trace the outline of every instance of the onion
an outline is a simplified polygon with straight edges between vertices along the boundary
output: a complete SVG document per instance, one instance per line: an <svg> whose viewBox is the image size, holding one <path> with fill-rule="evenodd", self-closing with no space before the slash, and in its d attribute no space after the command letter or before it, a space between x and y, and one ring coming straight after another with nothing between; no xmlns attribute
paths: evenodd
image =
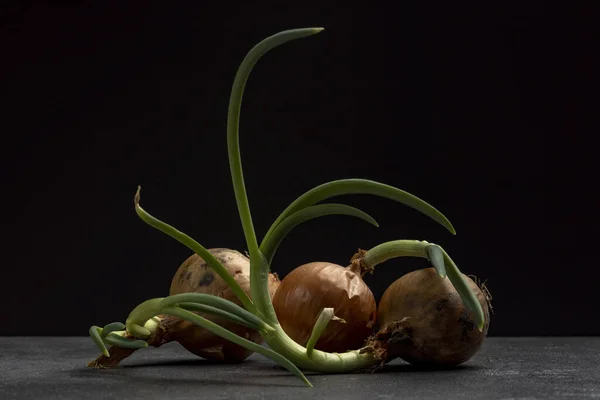
<svg viewBox="0 0 600 400"><path fill-rule="evenodd" d="M253 352L224 339L188 321L173 317L166 317L163 323L171 337L192 353L207 359L223 361L241 361L250 356ZM173 278L169 294L174 295L184 293L205 293L214 295L231 301L241 306L243 305L223 280L207 264L199 255L193 254L180 267ZM209 251L219 260L245 292L250 296L249 259L244 255L234 250L226 249L210 249ZM259 332L217 316L203 313L198 314L212 321L240 336L257 343L262 343L263 339ZM272 298L280 282L275 274L269 274L269 293Z"/></svg>
<svg viewBox="0 0 600 400"><path fill-rule="evenodd" d="M343 352L361 348L371 333L376 321L376 303L373 294L362 278L367 270L361 270L360 264L354 262L346 268L339 265L326 262L311 262L295 269L283 279L273 298L273 305L280 324L289 337L299 344L305 346L309 339L316 321L324 308L333 308L335 316L341 319L330 322L315 345L316 349L329 352Z"/></svg>
<svg viewBox="0 0 600 400"><path fill-rule="evenodd" d="M483 309L485 321L482 331L478 329L471 312L466 306L448 278L440 278L433 267L410 272L392 283L384 293L378 307L378 323L381 328L375 338L382 345L382 357L387 361L399 357L412 364L434 366L451 366L460 364L470 359L480 348L488 331L490 320L489 293L484 285L483 290L470 278L462 274Z"/></svg>
<svg viewBox="0 0 600 400"><path fill-rule="evenodd" d="M155 318L157 323L152 332L152 336L146 341L152 346L157 347L170 342L176 341L193 354L211 360L229 362L240 362L250 356L253 352L235 344L188 321L176 317L159 315ZM174 276L171 283L169 295L173 295L185 293L204 293L214 295L231 301L241 306L241 303L221 277L217 275L199 255L193 254L181 264ZM246 294L250 297L249 259L238 251L224 248L216 248L207 250L217 258ZM259 332L218 316L196 312L202 316L240 336L257 343L262 343L263 339ZM88 364L92 367L114 367L121 361L133 353L135 349L120 348L114 345L110 350L110 357L101 356ZM276 274L269 274L269 294L272 298L280 282Z"/></svg>

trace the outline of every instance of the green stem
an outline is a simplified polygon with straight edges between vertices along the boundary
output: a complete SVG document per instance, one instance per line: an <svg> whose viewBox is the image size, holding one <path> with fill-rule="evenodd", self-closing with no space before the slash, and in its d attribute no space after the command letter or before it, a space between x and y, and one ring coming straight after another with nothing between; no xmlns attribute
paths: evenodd
<svg viewBox="0 0 600 400"><path fill-rule="evenodd" d="M266 258L260 250L256 250L256 253L250 255L250 283L252 296L255 300L255 302L259 315L263 317L268 324L273 325L278 323L277 315L276 315L269 292L268 286L270 266Z"/></svg>
<svg viewBox="0 0 600 400"><path fill-rule="evenodd" d="M272 49L289 41L305 37L319 33L323 28L307 28L284 31L271 36L263 40L253 47L247 54L240 65L235 76L230 97L227 125L227 134L228 154L232 180L237 206L250 256L251 264L250 272L251 296L260 314L270 323L277 321L268 290L269 264L259 249L253 224L243 175L239 142L239 127L242 99L246 83L252 70L260 58Z"/></svg>
<svg viewBox="0 0 600 400"><path fill-rule="evenodd" d="M244 307L251 312L256 311L255 305L248 296L220 262L205 248L189 236L173 227L154 217L144 210L140 205L140 197L141 187L138 187L134 200L136 212L141 219L149 225L170 236L184 245L197 254L224 280L227 285L238 298Z"/></svg>
<svg viewBox="0 0 600 400"><path fill-rule="evenodd" d="M176 306L182 303L197 303L200 305L205 305L222 311L225 313L218 313L222 316L232 315L239 319L243 320L257 329L266 331L273 330L265 322L255 315L232 302L226 299L213 295L202 293L181 293L183 294L172 295L163 299L158 307L162 308ZM211 309L206 309L209 313Z"/></svg>
<svg viewBox="0 0 600 400"><path fill-rule="evenodd" d="M181 304L194 303L205 306L202 311L220 316L226 318L232 316L231 320L236 323L242 320L245 324L264 332L274 331L271 327L255 315L240 307L236 304L230 301L217 296L201 293L183 293L162 298L156 298L145 301L132 310L127 319L126 324L127 331L137 338L145 339L152 333L142 326L149 320L160 313L161 309L177 306Z"/></svg>
<svg viewBox="0 0 600 400"><path fill-rule="evenodd" d="M125 324L126 326L126 330L132 335L137 338L144 339L148 338L151 334L150 330L144 327L144 324L158 314L157 310L160 310L163 298L154 298L145 301L132 310L127 319Z"/></svg>
<svg viewBox="0 0 600 400"><path fill-rule="evenodd" d="M423 213L449 230L453 234L457 234L450 221L438 210L423 200L407 192L392 186L374 181L362 179L343 179L326 183L316 187L308 191L298 198L283 211L271 226L269 230L263 239L263 243L268 240L277 226L288 217L299 210L313 205L332 197L350 194L367 194L374 195L396 201L413 208Z"/></svg>
<svg viewBox="0 0 600 400"><path fill-rule="evenodd" d="M242 99L246 83L252 70L260 58L270 50L289 41L305 37L319 33L323 28L308 28L282 31L263 40L252 48L241 63L235 77L230 97L227 125L227 137L229 161L235 196L249 252L251 254L258 252L258 245L252 220L243 176L239 143L239 127Z"/></svg>
<svg viewBox="0 0 600 400"><path fill-rule="evenodd" d="M345 323L346 321L334 315L334 308L324 308L320 314L314 326L309 339L306 346L306 353L309 358L312 357L313 352L316 344L331 320L337 321L341 323Z"/></svg>
<svg viewBox="0 0 600 400"><path fill-rule="evenodd" d="M178 306L183 309L190 311L195 311L203 313L221 317L229 320L243 326L253 329L257 330L261 330L261 327L250 322L226 311L210 306L205 305L191 302L185 302L183 303L179 303Z"/></svg>
<svg viewBox="0 0 600 400"><path fill-rule="evenodd" d="M460 296L466 306L473 312L475 321L479 329L483 329L485 322L485 318L482 307L477 298L466 282L465 278L456 265L442 247L425 241L405 240L398 240L385 243L374 247L363 255L362 260L368 268L373 268L377 265L393 258L400 257L418 257L428 259L430 254L437 254L429 248L434 245L440 250L443 255L445 270L450 281ZM435 259L430 261L438 263L439 261Z"/></svg>
<svg viewBox="0 0 600 400"><path fill-rule="evenodd" d="M397 240L395 241L387 242L374 247L366 252L362 258L362 260L368 267L373 268L377 265L394 258L401 257L415 257L427 259L427 247L431 244L425 241L409 240Z"/></svg>
<svg viewBox="0 0 600 400"><path fill-rule="evenodd" d="M272 325L265 323L261 327L260 332L272 350L267 351L261 346L254 344L249 344L243 339L215 324L210 323L212 332L246 348L264 355L285 366L288 370L291 366L284 363L290 363L298 368L303 368L314 371L330 373L340 373L354 371L371 367L377 361L372 353L356 350L340 354L336 353L328 353L317 350L312 351L309 358L306 348L297 344L286 334L278 323ZM147 300L136 307L129 315L126 323L127 331L134 336L138 337L133 329L139 329L147 325L146 321L160 314L182 317L201 326L206 327L205 319L192 312L181 309L179 305L192 302L211 302L211 306L228 303L232 310L238 306L226 300L210 295L194 293L187 293L168 297ZM173 308L179 310L177 314L172 313ZM235 315L242 317L241 313ZM245 312L242 308L238 309Z"/></svg>
<svg viewBox="0 0 600 400"><path fill-rule="evenodd" d="M367 369L375 365L379 362L371 351L367 351L355 350L342 353L329 353L314 349L311 353L310 358L307 354L307 349L293 341L283 330L280 325L274 325L275 331L263 334L265 340L269 347L281 354L291 361L300 368L313 371L325 373L344 373Z"/></svg>
<svg viewBox="0 0 600 400"><path fill-rule="evenodd" d="M298 225L302 223L318 217L330 215L345 215L357 217L377 227L378 223L368 214L356 208L341 204L322 204L308 207L296 212L288 217L275 227L271 235L262 242L260 248L270 265L277 249L287 234Z"/></svg>

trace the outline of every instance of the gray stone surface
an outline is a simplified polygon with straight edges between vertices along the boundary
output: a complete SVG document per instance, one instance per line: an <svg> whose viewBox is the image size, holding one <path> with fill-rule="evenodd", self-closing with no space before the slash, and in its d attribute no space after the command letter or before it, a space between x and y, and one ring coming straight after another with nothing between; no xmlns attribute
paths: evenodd
<svg viewBox="0 0 600 400"><path fill-rule="evenodd" d="M304 399L315 398L338 399L545 399L565 398L570 399L600 398L600 338L488 338L481 351L464 366L452 370L434 371L420 371L400 361L392 363L385 369L375 374L363 373L339 375L308 374L315 388L306 388L299 380L261 356L254 355L244 363L235 365L219 365L194 357L176 344L170 344L158 349L151 348L139 351L123 363L121 367L111 370L96 370L85 368L86 363L98 354L90 338L0 337L0 399L239 399Z"/></svg>

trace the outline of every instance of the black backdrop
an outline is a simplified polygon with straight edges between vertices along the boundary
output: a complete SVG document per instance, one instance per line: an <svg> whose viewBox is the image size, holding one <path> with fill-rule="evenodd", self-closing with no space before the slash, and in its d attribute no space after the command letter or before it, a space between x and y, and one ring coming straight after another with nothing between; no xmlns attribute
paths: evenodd
<svg viewBox="0 0 600 400"><path fill-rule="evenodd" d="M133 211L132 199L138 183L143 186L142 204L150 212L193 236L207 247L246 249L228 172L225 125L230 87L239 61L256 42L280 30L310 26L325 26L323 33L279 47L262 59L248 82L241 123L241 146L247 186L256 229L261 236L283 208L304 191L332 179L358 177L378 180L406 190L430 202L449 217L459 233L454 236L420 213L388 200L367 196L346 196L334 199L367 210L381 223L378 229L348 217L328 217L299 226L284 242L272 267L282 276L303 262L325 260L345 264L354 251L394 239L423 239L443 245L464 272L487 280L495 308L490 335L600 334L594 298L598 275L591 247L584 246L590 213L585 202L567 203L582 195L573 168L583 164L582 152L561 144L561 166L549 146L586 130L584 115L592 109L586 97L595 71L595 14L590 9L552 9L541 2L518 6L365 6L331 5L311 8L285 2L273 7L228 3L219 7L191 1L174 3L150 2L128 5L100 2L53 6L26 2L2 8L3 129L2 138L3 265L2 280L4 299L0 329L2 335L85 335L90 325L124 320L129 310L145 299L165 295L177 266L190 254L185 247L141 222ZM428 265L423 259L391 260L366 279L377 298L402 273Z"/></svg>

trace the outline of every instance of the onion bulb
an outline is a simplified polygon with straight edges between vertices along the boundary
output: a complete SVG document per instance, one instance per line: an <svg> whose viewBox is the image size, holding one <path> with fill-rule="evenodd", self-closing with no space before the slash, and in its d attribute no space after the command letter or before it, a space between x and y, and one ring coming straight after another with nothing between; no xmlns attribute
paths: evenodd
<svg viewBox="0 0 600 400"><path fill-rule="evenodd" d="M392 283L384 293L378 307L378 323L381 328L375 337L380 346L381 356L386 362L398 357L412 364L427 366L454 366L469 360L480 348L488 331L490 320L490 298L486 288L481 289L472 279L462 274L483 309L485 321L482 331L478 329L471 312L465 305L448 278L441 278L432 267L411 272Z"/></svg>
<svg viewBox="0 0 600 400"><path fill-rule="evenodd" d="M252 352L240 346L234 344L188 321L173 317L166 317L163 322L169 333L171 340L175 340L192 353L207 359L223 361L242 361L252 354ZM169 294L173 295L190 292L211 294L231 301L241 306L243 305L220 276L216 274L200 256L193 253L180 267L174 276L171 285ZM234 250L226 249L210 249L209 252L214 255L235 279L246 294L250 297L250 262L246 256ZM198 314L212 321L240 336L257 343L262 343L263 339L259 332L217 316L203 313ZM269 274L269 293L272 299L280 283L277 275Z"/></svg>
<svg viewBox="0 0 600 400"><path fill-rule="evenodd" d="M148 341L149 345L156 347L175 341L179 343L191 353L210 360L229 362L240 362L250 356L253 352L235 344L196 325L189 321L171 316L158 315L155 319L157 323ZM185 293L202 293L214 295L231 301L241 306L241 302L224 281L199 255L193 254L182 263L173 277L170 288L169 295L175 295ZM245 293L250 297L250 262L246 256L237 251L224 248L207 249L225 268L240 286ZM223 318L209 314L197 312L201 316L221 326L242 337L257 343L262 343L263 339L258 331ZM114 346L110 348L110 357L101 356L87 365L99 368L115 367L121 361L133 353L134 349L122 348ZM280 282L276 274L269 274L269 293L272 298Z"/></svg>
<svg viewBox="0 0 600 400"><path fill-rule="evenodd" d="M336 264L325 262L311 262L295 269L282 280L273 298L273 305L279 322L285 333L297 343L306 346L318 317L324 308L334 308L334 315L340 319L332 319L317 341L315 348L323 351L340 353L361 348L371 333L376 321L376 301L371 291L362 278L367 271L362 269L357 261L345 268Z"/></svg>

